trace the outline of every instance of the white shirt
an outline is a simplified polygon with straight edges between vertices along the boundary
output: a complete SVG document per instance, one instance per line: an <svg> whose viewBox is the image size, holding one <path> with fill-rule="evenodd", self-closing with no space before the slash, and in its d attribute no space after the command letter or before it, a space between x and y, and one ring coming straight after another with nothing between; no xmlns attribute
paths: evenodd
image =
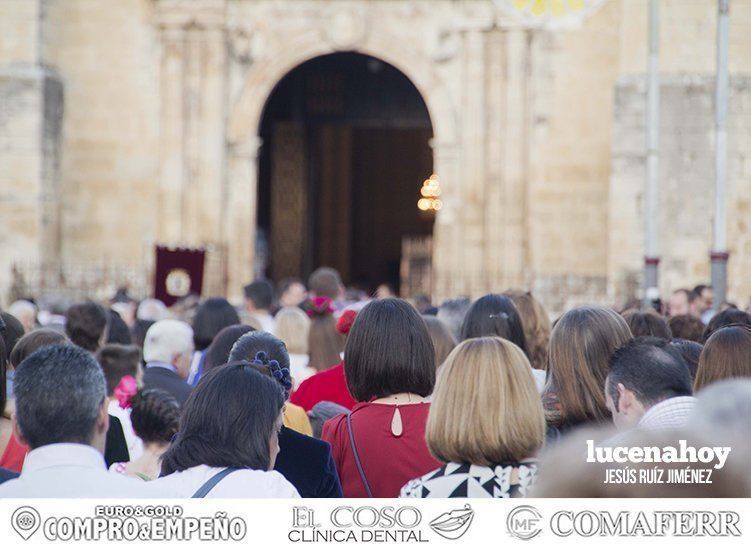
<svg viewBox="0 0 751 544"><path fill-rule="evenodd" d="M673 429L685 427L695 407L696 399L690 396L680 396L665 400L654 405L643 415L638 424L639 428L655 431Z"/></svg>
<svg viewBox="0 0 751 544"><path fill-rule="evenodd" d="M262 327L264 331L274 334L275 330L275 320L273 316L267 313L258 312L249 314L254 318L258 320Z"/></svg>
<svg viewBox="0 0 751 544"><path fill-rule="evenodd" d="M36 448L27 454L20 477L0 485L0 497L18 498L132 498L166 496L165 494L157 495L141 481L108 472L102 454L91 446L68 443L59 443ZM169 497L176 497L173 492Z"/></svg>
<svg viewBox="0 0 751 544"><path fill-rule="evenodd" d="M118 400L113 399L109 401L108 408L108 414L118 419L122 425L124 437L128 448L129 458L132 462L143 454L143 444L141 439L134 432L130 418L131 410L127 409L121 408Z"/></svg>
<svg viewBox="0 0 751 544"><path fill-rule="evenodd" d="M300 498L297 490L279 472L243 469L231 473L224 478L207 494L206 498ZM168 496L168 492L175 493L180 497L190 498L213 476L224 469L205 465L200 465L183 471L174 473L143 484L148 487L159 496Z"/></svg>
<svg viewBox="0 0 751 544"><path fill-rule="evenodd" d="M302 382L316 373L316 370L308 365L309 361L309 355L305 354L301 354L289 353L290 365L290 373L293 379L293 388L297 389Z"/></svg>
<svg viewBox="0 0 751 544"><path fill-rule="evenodd" d="M542 393L545 387L546 379L546 371L539 369L532 368L532 372L536 385L538 392Z"/></svg>

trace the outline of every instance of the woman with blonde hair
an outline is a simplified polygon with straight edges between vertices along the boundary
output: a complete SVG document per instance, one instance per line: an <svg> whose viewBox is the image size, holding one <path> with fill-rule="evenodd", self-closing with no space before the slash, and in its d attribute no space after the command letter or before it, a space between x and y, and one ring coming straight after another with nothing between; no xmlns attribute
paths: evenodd
<svg viewBox="0 0 751 544"><path fill-rule="evenodd" d="M543 396L543 403L549 428L548 438L553 438L579 425L586 423L603 423L610 420L610 414L606 406L604 386L608 371L610 358L617 349L633 337L625 320L611 308L593 306L576 308L565 313L556 323L552 331L549 354L548 379Z"/></svg>
<svg viewBox="0 0 751 544"><path fill-rule="evenodd" d="M466 497L525 497L536 476L536 461L534 457L544 444L545 420L541 401L526 357L521 349L510 341L497 337L481 337L463 341L451 353L442 368L434 394L426 428L426 440L431 454L444 463L442 467L408 483L401 490L401 497Z"/></svg>
<svg viewBox="0 0 751 544"><path fill-rule="evenodd" d="M304 311L296 307L287 307L282 309L276 314L275 323L275 335L285 343L290 359L290 370L293 380L293 390L297 389L301 382L316 373L315 369L309 366L309 333L311 326L311 321Z"/></svg>
<svg viewBox="0 0 751 544"><path fill-rule="evenodd" d="M520 315L530 362L533 368L546 370L548 361L548 350L551 333L551 323L549 315L542 305L530 292L517 289L512 289L502 293L511 299Z"/></svg>

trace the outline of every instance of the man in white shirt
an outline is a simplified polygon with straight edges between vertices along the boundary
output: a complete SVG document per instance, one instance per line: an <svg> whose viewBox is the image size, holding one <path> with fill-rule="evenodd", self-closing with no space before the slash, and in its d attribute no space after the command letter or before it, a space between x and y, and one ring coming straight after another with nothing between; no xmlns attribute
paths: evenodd
<svg viewBox="0 0 751 544"><path fill-rule="evenodd" d="M13 419L14 434L21 443L27 445L31 451L27 454L20 477L0 485L0 497L13 498L121 498L155 496L140 480L107 472L103 455L109 420L108 416L105 379L101 368L91 354L74 345L56 345L40 349L24 360L15 373L16 410Z"/></svg>
<svg viewBox="0 0 751 544"><path fill-rule="evenodd" d="M649 337L633 339L615 352L610 361L610 369L605 385L606 403L611 412L615 426L621 431L636 427L653 431L657 431L680 428L687 424L695 405L696 400L692 395L692 381L688 368L680 356L665 340Z"/></svg>

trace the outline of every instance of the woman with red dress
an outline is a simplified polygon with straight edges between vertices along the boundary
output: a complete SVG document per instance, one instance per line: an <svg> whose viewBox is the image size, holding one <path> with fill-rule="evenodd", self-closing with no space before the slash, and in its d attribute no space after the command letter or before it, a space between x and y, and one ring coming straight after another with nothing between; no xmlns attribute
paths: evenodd
<svg viewBox="0 0 751 544"><path fill-rule="evenodd" d="M412 479L438 468L441 464L429 453L425 440L425 428L430 405L426 398L432 391L435 380L433 347L426 325L414 308L403 300L387 299L371 302L359 313L352 327L345 347L344 368L347 386L357 403L349 415L339 415L325 423L321 437L330 443L345 497L397 497L402 486Z"/></svg>

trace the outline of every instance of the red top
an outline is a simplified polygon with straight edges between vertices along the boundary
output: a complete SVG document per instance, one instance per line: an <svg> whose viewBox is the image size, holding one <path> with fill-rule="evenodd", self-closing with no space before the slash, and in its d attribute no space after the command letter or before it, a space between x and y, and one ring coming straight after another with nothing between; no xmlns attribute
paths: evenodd
<svg viewBox="0 0 751 544"><path fill-rule="evenodd" d="M380 498L398 497L401 488L409 481L439 468L442 464L429 453L425 440L425 431L430 403L400 405L399 409L403 426L402 436L396 437L391 433L391 424L396 406L376 403L358 403L352 410L351 422L358 454L373 497ZM333 457L341 482L344 498L368 497L355 462L347 427L346 416L340 415L325 422L321 438L331 444Z"/></svg>
<svg viewBox="0 0 751 544"><path fill-rule="evenodd" d="M14 434L11 435L5 449L0 457L0 467L16 472L21 472L25 458L25 457L29 450L17 441Z"/></svg>
<svg viewBox="0 0 751 544"><path fill-rule="evenodd" d="M356 404L347 387L344 372L344 364L340 363L324 371L317 373L303 381L295 392L291 394L290 402L309 411L320 401L330 401L350 409Z"/></svg>

